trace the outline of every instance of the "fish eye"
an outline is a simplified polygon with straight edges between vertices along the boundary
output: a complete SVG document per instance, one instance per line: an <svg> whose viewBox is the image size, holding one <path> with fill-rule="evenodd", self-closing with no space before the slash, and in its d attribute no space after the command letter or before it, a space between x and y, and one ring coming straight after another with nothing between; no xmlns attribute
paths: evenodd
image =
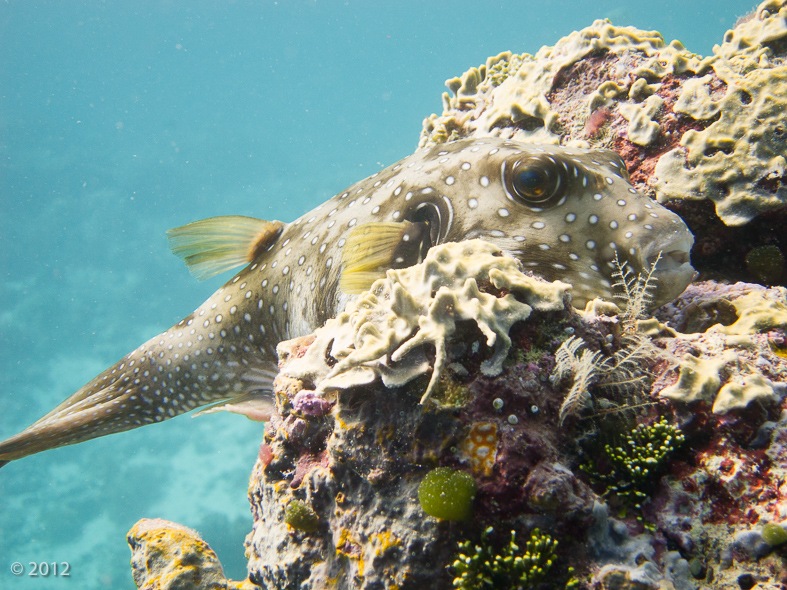
<svg viewBox="0 0 787 590"><path fill-rule="evenodd" d="M504 171L506 186L509 196L528 205L543 207L551 205L564 194L567 183L565 169L550 158L536 156L513 162L509 169Z"/></svg>
<svg viewBox="0 0 787 590"><path fill-rule="evenodd" d="M547 174L544 170L533 167L519 169L514 174L512 181L514 188L519 195L526 199L541 201L549 188L550 182Z"/></svg>

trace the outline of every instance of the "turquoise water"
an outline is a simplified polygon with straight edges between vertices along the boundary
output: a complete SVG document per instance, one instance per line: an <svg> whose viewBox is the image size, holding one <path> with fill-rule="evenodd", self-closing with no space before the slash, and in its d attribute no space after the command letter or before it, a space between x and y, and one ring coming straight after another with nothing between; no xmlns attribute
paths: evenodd
<svg viewBox="0 0 787 590"><path fill-rule="evenodd" d="M440 109L444 81L504 50L533 53L601 17L659 32L704 56L752 3L738 1L668 2L421 1L277 2L59 2L3 0L0 9L0 439L20 431L131 349L173 324L207 298L227 277L197 283L166 247L166 229L212 215L239 214L290 221L348 185L413 152L424 117ZM133 588L125 533L141 517L162 517L197 529L217 551L230 578L244 578L243 538L252 526L245 491L263 428L239 416L214 416L187 417L33 456L0 469L0 588ZM12 562L69 562L70 578L12 576Z"/></svg>

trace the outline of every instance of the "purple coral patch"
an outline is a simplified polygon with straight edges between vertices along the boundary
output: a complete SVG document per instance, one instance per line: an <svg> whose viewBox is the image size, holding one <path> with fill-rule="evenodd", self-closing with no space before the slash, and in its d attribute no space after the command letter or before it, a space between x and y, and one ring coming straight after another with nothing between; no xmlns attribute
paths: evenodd
<svg viewBox="0 0 787 590"><path fill-rule="evenodd" d="M306 416L321 416L327 413L331 410L333 404L327 400L319 396L314 391L306 390L302 390L294 397L292 402L294 410Z"/></svg>

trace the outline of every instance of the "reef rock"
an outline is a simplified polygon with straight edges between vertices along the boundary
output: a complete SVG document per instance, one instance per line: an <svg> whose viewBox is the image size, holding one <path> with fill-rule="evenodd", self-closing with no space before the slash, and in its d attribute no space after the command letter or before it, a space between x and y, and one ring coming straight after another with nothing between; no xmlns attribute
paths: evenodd
<svg viewBox="0 0 787 590"><path fill-rule="evenodd" d="M222 568L215 553L196 532L181 525L160 519L142 519L129 531L127 539L132 551L132 568L134 580L140 590L176 590L188 588L194 590L249 590L254 587L246 582L233 582L225 578Z"/></svg>
<svg viewBox="0 0 787 590"><path fill-rule="evenodd" d="M673 199L712 199L719 217L731 226L745 223L760 213L787 206L787 162L784 151L787 122L787 44L787 9L781 1L770 0L760 5L752 16L727 33L711 57L703 58L685 49L677 40L667 44L658 32L616 26L602 19L531 55L506 52L488 59L487 63L445 83L453 94L443 94L444 113L426 118L420 143L422 147L466 137L504 136L527 142L608 147L623 154L634 182L651 188L662 201Z"/></svg>
<svg viewBox="0 0 787 590"><path fill-rule="evenodd" d="M680 213L697 238L691 260L699 270L747 269L737 278L767 280L771 284L787 284L784 262L787 245L784 230L787 221L787 7L783 0L768 0L730 30L708 58L688 51L678 40L667 44L658 32L618 26L601 19L533 55L505 52L445 83L451 92L443 94L443 113L425 118L419 146L424 147L467 137L503 137L528 142L615 149L623 158L634 186Z"/></svg>
<svg viewBox="0 0 787 590"><path fill-rule="evenodd" d="M474 241L435 247L422 265L391 273L314 335L280 344L280 373L275 382L276 411L268 425L248 489L255 526L246 543L250 577L242 583L224 581L219 564L197 536L167 523L143 520L129 535L139 587L158 588L182 576L209 581L192 587L301 588L470 588L480 579L535 588L546 578L559 588L691 588L736 581L741 575L775 585L785 574L784 541L787 422L786 290L742 284L699 283L649 321L597 300L581 313L568 304L565 286L531 277L488 243ZM677 332L669 324L695 327L691 334ZM566 400L576 393L578 402L565 413ZM627 309L642 309L629 300Z"/></svg>

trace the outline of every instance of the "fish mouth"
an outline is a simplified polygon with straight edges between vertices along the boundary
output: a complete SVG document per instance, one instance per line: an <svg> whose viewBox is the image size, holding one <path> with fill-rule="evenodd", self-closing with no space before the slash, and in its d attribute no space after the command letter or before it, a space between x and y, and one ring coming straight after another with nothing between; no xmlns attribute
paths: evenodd
<svg viewBox="0 0 787 590"><path fill-rule="evenodd" d="M691 282L697 274L690 261L690 254L695 238L685 226L649 244L642 249L640 258L642 270L647 273L655 264L655 269L652 274L652 280L655 280L652 306L657 307L665 304L677 298Z"/></svg>

